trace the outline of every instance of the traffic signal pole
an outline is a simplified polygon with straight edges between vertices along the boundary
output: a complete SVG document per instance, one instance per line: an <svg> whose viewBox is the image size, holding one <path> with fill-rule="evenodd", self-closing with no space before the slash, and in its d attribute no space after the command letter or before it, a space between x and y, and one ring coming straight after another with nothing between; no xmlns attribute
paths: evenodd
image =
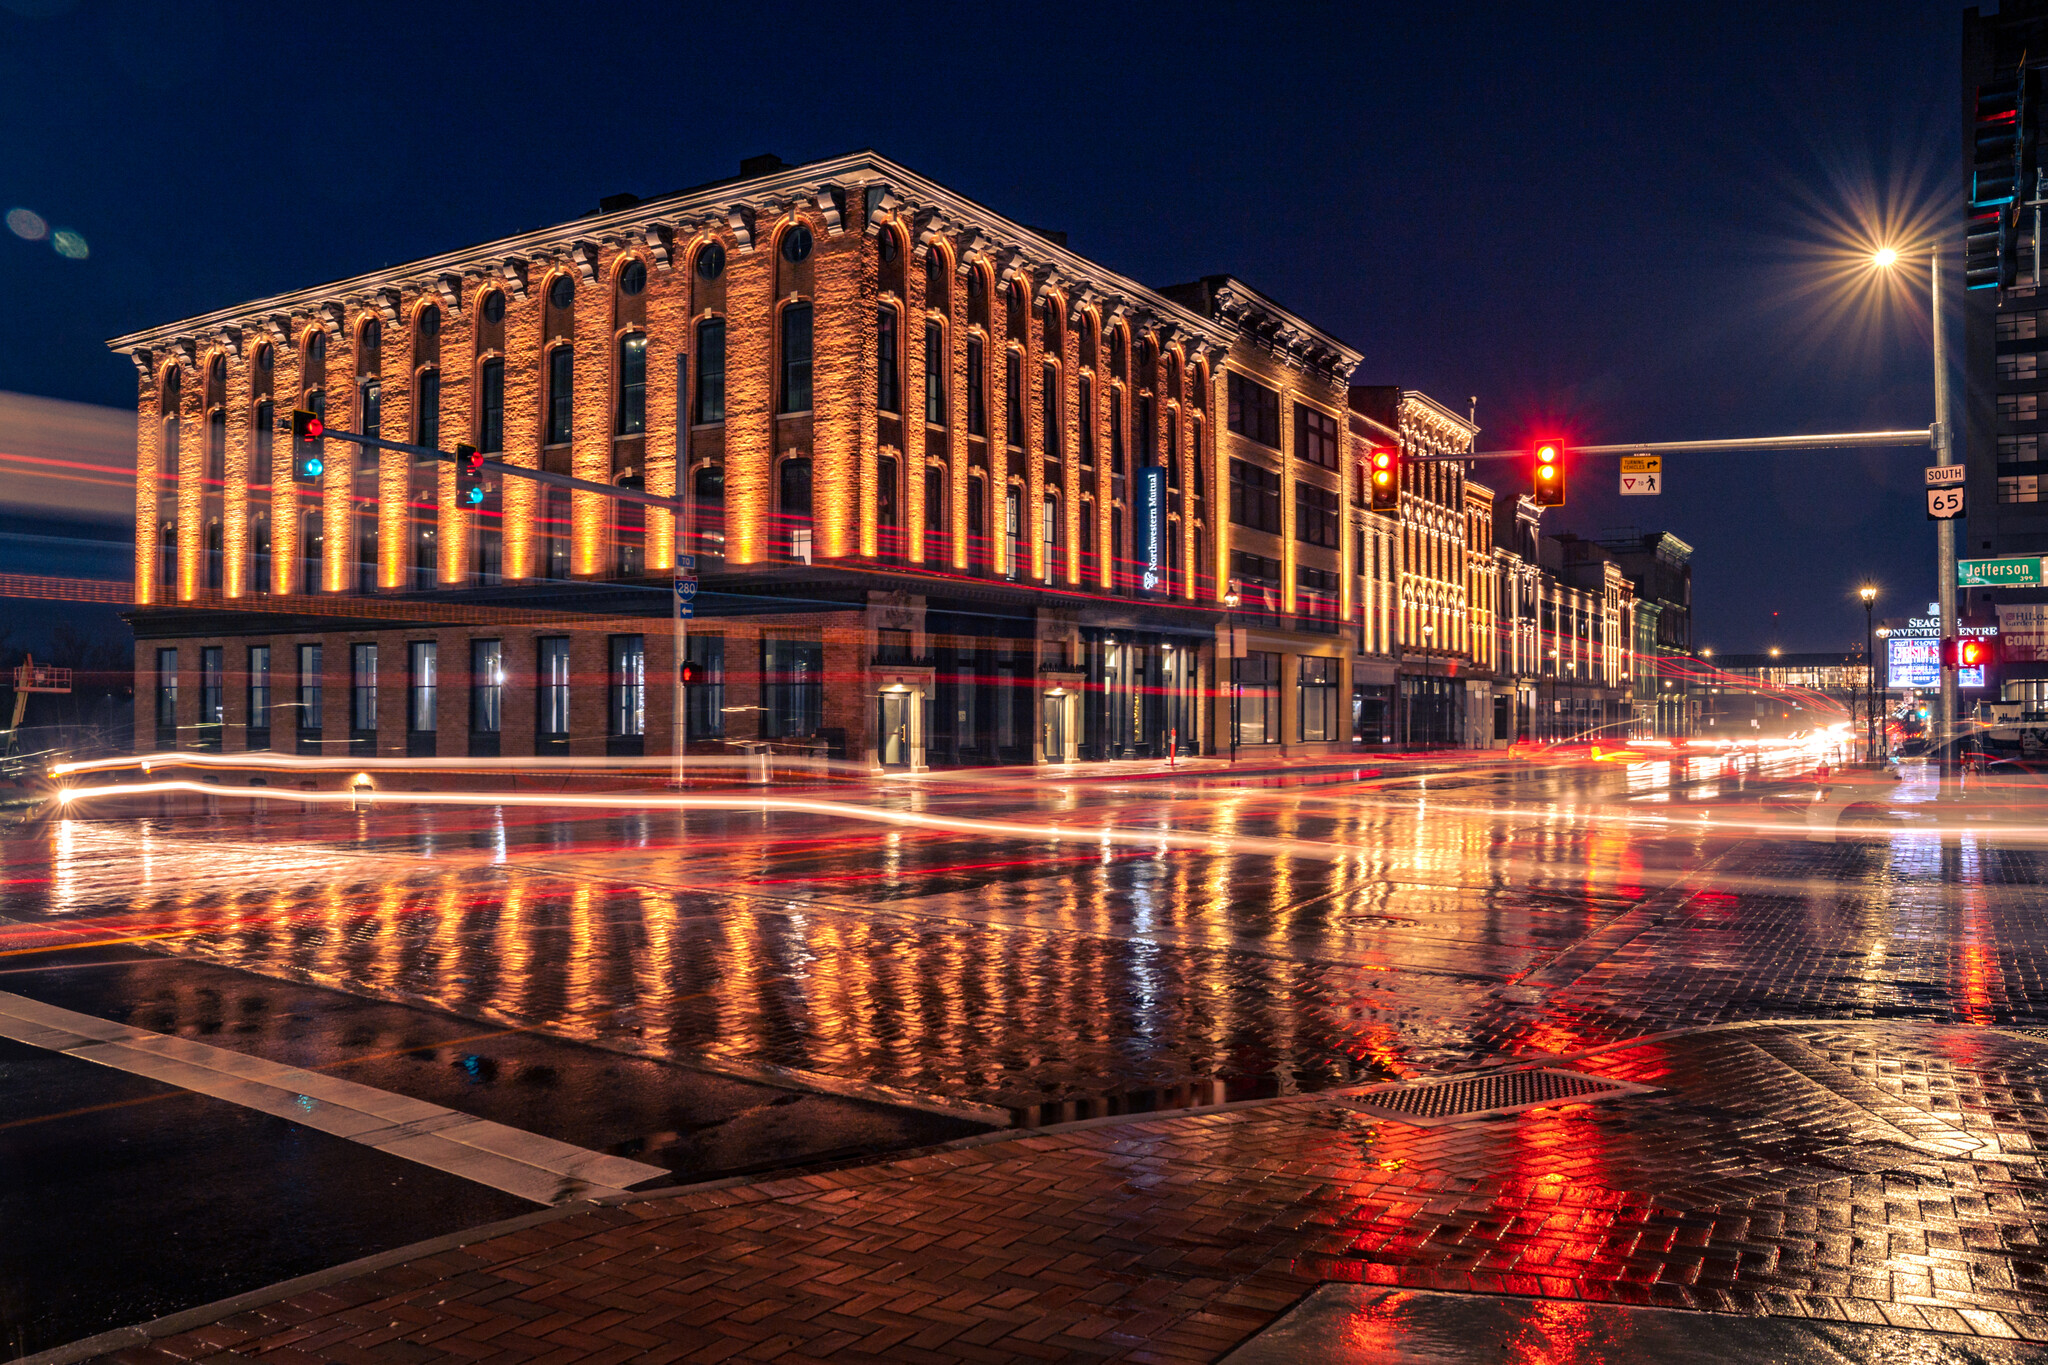
<svg viewBox="0 0 2048 1365"><path fill-rule="evenodd" d="M1932 295L1933 355L1936 412L1932 436L1937 466L1954 465L1948 374L1945 358L1945 332L1941 290L1941 254L1937 244L1931 252L1930 274ZM1956 608L1957 565L1954 517L1937 522L1938 598L1941 616L1940 628L1945 638L1959 638L1959 620ZM1958 701L1958 676L1951 653L1944 649L1941 673L1941 700L1937 728L1937 743L1945 779L1953 774L1957 763L1952 750Z"/></svg>
<svg viewBox="0 0 2048 1365"><path fill-rule="evenodd" d="M617 500L637 503L680 514L684 508L684 499L659 495L599 482L580 479L486 459L482 464L483 472L522 478L533 482L606 496ZM410 454L418 458L430 458L456 464L460 457L451 452L338 430L329 426L319 440L341 440L360 445Z"/></svg>

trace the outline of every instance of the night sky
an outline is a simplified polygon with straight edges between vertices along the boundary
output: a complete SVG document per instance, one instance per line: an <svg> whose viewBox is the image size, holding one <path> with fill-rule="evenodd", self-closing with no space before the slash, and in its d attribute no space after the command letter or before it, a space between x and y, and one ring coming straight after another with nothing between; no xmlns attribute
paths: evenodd
<svg viewBox="0 0 2048 1365"><path fill-rule="evenodd" d="M0 229L0 389L130 407L135 373L103 340L136 328L575 217L618 190L651 196L733 173L741 156L773 151L792 163L869 146L1020 221L1066 231L1075 250L1150 285L1232 272L1366 353L1360 381L1418 387L1462 413L1476 394L1484 449L1556 432L1587 443L1925 426L1933 409L1925 292L1873 294L1826 254L1887 222L1958 223L1958 5L1899 2L1653 5L915 7L879 5L282 5L0 0L0 211L22 206L84 239L83 261ZM1933 592L1933 532L1920 503L1922 450L1671 460L1662 499L1620 499L1613 461L1584 462L1545 530L1671 529L1696 546L1696 641L1717 651L1843 648L1863 634L1854 585L1872 577L1901 616L1922 610ZM1477 476L1503 490L1520 484L1497 464Z"/></svg>

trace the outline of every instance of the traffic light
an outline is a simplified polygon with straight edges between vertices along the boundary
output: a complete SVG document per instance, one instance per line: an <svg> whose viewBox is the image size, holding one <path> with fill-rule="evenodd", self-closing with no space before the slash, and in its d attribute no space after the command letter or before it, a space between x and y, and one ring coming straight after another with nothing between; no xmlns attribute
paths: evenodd
<svg viewBox="0 0 2048 1365"><path fill-rule="evenodd" d="M1387 448L1372 448L1368 464L1371 509L1377 511L1398 511L1400 466L1398 452Z"/></svg>
<svg viewBox="0 0 2048 1365"><path fill-rule="evenodd" d="M1979 637L1966 637L1959 639L1945 639L1942 643L1943 665L1952 668L1977 668L1998 662L1998 647L1995 638Z"/></svg>
<svg viewBox="0 0 2048 1365"><path fill-rule="evenodd" d="M319 443L324 435L324 422L319 415L305 409L294 409L291 416L293 475L295 481L305 483L318 483L324 472L324 461Z"/></svg>
<svg viewBox="0 0 2048 1365"><path fill-rule="evenodd" d="M700 664L693 662L684 662L681 667L681 682L686 686L699 684L703 679L703 669Z"/></svg>
<svg viewBox="0 0 2048 1365"><path fill-rule="evenodd" d="M1533 479L1533 502L1539 506L1560 506L1566 502L1566 483L1562 443L1554 440L1544 440L1537 444L1534 454Z"/></svg>
<svg viewBox="0 0 2048 1365"><path fill-rule="evenodd" d="M475 447L465 443L458 443L455 448L456 464L456 499L459 507L476 508L481 506L485 497L483 456Z"/></svg>

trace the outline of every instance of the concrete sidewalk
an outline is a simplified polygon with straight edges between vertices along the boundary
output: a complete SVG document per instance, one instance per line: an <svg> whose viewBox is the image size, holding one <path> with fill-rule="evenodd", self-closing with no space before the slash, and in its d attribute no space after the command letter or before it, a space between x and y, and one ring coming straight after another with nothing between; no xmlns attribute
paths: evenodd
<svg viewBox="0 0 2048 1365"><path fill-rule="evenodd" d="M39 1360L272 1362L870 1360L925 1362L1096 1359L1211 1362L1242 1346L1325 1282L1722 1312L1769 1320L1862 1324L2011 1342L1979 1358L2018 1359L2048 1340L2047 1110L2038 1081L2048 1042L1983 1028L1861 1021L1716 1026L1632 1041L1574 1057L1526 1060L1632 1086L1627 1092L1444 1122L1387 1118L1388 1096L1339 1092L971 1141L912 1158L555 1210L44 1354ZM1475 1340L1473 1359L1500 1359L1499 1344ZM1484 1083L1512 1090L1529 1077L1505 1073Z"/></svg>

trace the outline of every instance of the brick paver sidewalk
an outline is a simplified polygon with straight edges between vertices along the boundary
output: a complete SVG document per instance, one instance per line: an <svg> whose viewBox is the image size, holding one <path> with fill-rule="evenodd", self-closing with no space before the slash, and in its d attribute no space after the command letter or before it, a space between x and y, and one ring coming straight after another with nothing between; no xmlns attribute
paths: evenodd
<svg viewBox="0 0 2048 1365"><path fill-rule="evenodd" d="M2039 1079L2048 1044L1987 1029L1864 1022L1722 1027L1629 1043L1572 1061L1574 1068L1656 1088L1625 1098L1425 1128L1363 1116L1322 1095L1142 1121L1107 1121L833 1172L580 1208L555 1219L257 1305L105 1356L123 1362L256 1359L266 1362L873 1360L924 1362L1095 1359L1214 1361L1320 1283L1335 1280L1836 1319L2048 1342L2048 1174L2037 1154L2048 1139Z"/></svg>

